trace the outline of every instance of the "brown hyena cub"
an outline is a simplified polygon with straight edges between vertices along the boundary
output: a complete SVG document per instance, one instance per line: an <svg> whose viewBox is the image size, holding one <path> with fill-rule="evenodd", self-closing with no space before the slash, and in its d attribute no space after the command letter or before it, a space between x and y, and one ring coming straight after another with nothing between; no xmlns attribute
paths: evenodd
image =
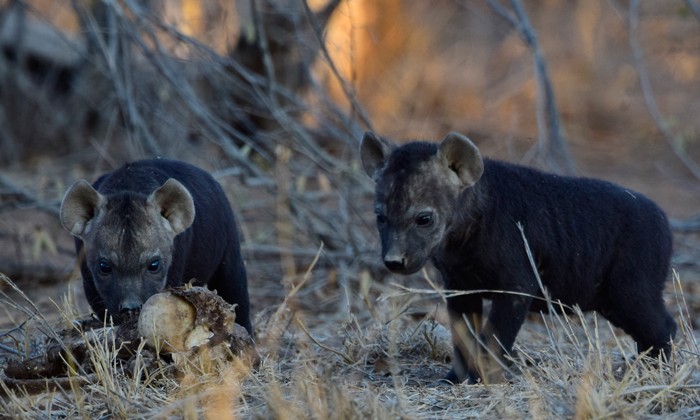
<svg viewBox="0 0 700 420"><path fill-rule="evenodd" d="M488 353L501 357L510 351L528 310L546 310L543 295L527 255L519 225L523 228L544 286L552 298L568 305L577 305L584 311L595 310L633 337L640 352L650 350L651 356L668 351L677 326L663 304L662 291L668 274L672 247L672 239L667 219L662 210L643 195L600 180L559 176L507 163L482 158L478 149L469 139L459 133L450 133L439 143L413 142L398 146L367 132L361 142L361 157L364 168L376 183L375 213L382 246L382 257L387 268L396 273L409 274L418 272L429 259L440 272L448 290L492 290L500 293L483 292L450 297L448 302L455 353L453 367L445 379L452 382L498 381L500 372L499 365ZM491 311L482 326L482 299L491 299Z"/></svg>

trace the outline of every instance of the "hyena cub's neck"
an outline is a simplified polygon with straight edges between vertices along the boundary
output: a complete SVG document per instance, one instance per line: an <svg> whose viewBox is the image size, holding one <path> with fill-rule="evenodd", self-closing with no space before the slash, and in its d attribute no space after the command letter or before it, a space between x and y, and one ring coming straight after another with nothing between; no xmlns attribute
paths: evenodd
<svg viewBox="0 0 700 420"><path fill-rule="evenodd" d="M462 247L480 230L485 214L488 210L488 185L486 172L479 181L474 185L461 191L453 201L453 207L448 219L443 240L440 247L436 252L444 252L445 249L458 249Z"/></svg>

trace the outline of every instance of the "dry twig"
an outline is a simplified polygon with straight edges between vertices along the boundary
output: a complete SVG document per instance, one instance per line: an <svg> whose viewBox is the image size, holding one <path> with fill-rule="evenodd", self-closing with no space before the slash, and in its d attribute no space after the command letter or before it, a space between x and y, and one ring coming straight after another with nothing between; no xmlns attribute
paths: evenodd
<svg viewBox="0 0 700 420"><path fill-rule="evenodd" d="M538 145L540 153L544 153L546 163L552 165L553 170L567 174L575 173L575 167L569 152L554 94L545 59L539 45L535 31L529 21L528 16L520 0L510 0L513 13L509 12L496 0L486 0L493 11L510 24L512 28L516 30L533 54L536 80L539 88L537 98L537 120L539 132L539 140Z"/></svg>
<svg viewBox="0 0 700 420"><path fill-rule="evenodd" d="M655 99L648 70L645 64L641 45L638 38L639 18L639 4L638 0L630 0L628 16L629 22L629 40L634 59L635 68L639 76L639 81L648 111L658 130L669 145L676 156L696 179L700 181L700 167L683 149L659 109Z"/></svg>

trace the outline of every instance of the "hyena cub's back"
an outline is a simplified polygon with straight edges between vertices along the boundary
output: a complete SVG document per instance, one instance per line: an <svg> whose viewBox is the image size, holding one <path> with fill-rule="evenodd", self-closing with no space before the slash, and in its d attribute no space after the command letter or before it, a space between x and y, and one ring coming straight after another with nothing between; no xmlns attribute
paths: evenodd
<svg viewBox="0 0 700 420"><path fill-rule="evenodd" d="M447 289L468 290L495 290L501 293L473 293L448 299L455 344L455 364L447 378L451 381L495 380L498 365L483 357L484 349L467 331L480 331L481 342L494 354L508 353L529 309L540 309L542 293L528 258L519 226L523 228L543 283L553 298L569 305L578 305L584 310L596 310L636 339L639 351L651 350L652 355L668 351L677 326L663 305L662 292L668 272L671 254L671 234L665 214L655 204L640 194L603 181L551 175L527 168L482 158L477 148L464 136L451 132L440 144L415 142L397 146L368 132L362 140L361 153L364 168L376 182L375 209L385 265L392 271L408 274L418 271L429 259L438 267ZM484 297L492 301L491 310L485 323L480 322Z"/></svg>
<svg viewBox="0 0 700 420"><path fill-rule="evenodd" d="M138 309L150 296L168 287L179 286L192 279L215 290L230 303L237 304L235 320L251 332L246 273L241 254L238 233L234 215L227 199L219 184L205 171L183 162L163 159L136 161L101 176L92 186L84 180L76 182L65 195L61 210L61 219L66 229L76 236L76 246L79 254L84 248L84 258L81 264L85 292L91 306L97 314L103 315L105 311L118 318L120 314Z"/></svg>

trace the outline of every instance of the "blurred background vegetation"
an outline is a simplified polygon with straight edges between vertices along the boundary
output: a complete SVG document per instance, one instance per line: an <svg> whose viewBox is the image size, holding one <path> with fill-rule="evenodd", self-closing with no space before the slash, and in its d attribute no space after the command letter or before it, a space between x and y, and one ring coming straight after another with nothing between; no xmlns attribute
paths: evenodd
<svg viewBox="0 0 700 420"><path fill-rule="evenodd" d="M372 185L359 168L356 149L364 129L397 139L439 139L453 129L469 135L488 156L562 172L605 178L645 193L658 202L674 220L677 236L676 267L687 271L688 292L694 296L698 253L696 216L700 207L700 141L700 16L695 0L676 1L554 0L503 1L297 0L103 0L0 1L0 270L44 299L69 290L81 294L70 236L60 228L56 215L62 194L78 177L90 179L129 160L157 156L183 159L211 171L224 186L241 221L255 312L278 300L302 277L322 242L325 246L311 283L297 297L299 306L348 313L363 302L354 298L382 286L369 280L384 278L372 215ZM547 66L538 71L536 57Z"/></svg>

